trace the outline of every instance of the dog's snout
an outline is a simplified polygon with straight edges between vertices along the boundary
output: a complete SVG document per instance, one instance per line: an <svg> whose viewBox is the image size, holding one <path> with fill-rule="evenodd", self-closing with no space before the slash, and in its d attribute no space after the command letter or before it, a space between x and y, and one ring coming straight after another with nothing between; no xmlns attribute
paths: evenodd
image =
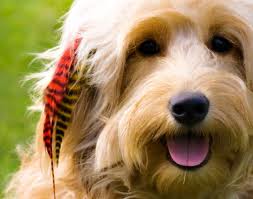
<svg viewBox="0 0 253 199"><path fill-rule="evenodd" d="M194 125L201 122L206 116L208 112L209 108L209 101L206 96L201 93L191 92L183 92L171 98L170 103L170 109L171 113L176 120L177 121L182 124L187 125Z"/></svg>

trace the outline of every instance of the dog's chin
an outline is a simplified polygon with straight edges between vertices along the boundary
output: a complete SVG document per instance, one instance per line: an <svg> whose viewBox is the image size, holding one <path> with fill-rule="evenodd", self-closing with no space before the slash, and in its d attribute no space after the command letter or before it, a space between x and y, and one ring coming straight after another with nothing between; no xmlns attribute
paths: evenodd
<svg viewBox="0 0 253 199"><path fill-rule="evenodd" d="M167 152L167 156L168 160L169 161L175 166L181 169L186 170L196 170L206 165L209 161L211 157L212 137L210 136L198 135L197 133L190 131L186 133L175 136L170 137L172 136L165 137L163 142Z"/></svg>

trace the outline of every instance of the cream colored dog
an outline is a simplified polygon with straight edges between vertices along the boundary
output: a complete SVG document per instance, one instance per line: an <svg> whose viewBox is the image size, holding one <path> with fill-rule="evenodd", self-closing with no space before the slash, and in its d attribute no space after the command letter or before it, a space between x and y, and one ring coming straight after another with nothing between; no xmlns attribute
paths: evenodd
<svg viewBox="0 0 253 199"><path fill-rule="evenodd" d="M59 166L55 168L56 186L56 197L60 199L128 199L132 198L151 199L246 199L253 198L250 193L252 187L253 153L252 137L253 130L253 0L108 0L104 1L92 0L76 0L64 23L62 38L59 47L42 54L42 58L48 58L53 63L44 72L34 75L40 79L34 89L42 94L52 76L54 69L53 65L59 58L66 47L79 35L83 38L78 51L78 59L82 64L81 68L89 72L84 77L89 79L89 84L83 87L81 96L74 112L72 124L64 139ZM38 126L36 139L32 147L21 154L22 163L21 167L12 180L7 190L7 196L20 199L45 199L53 197L50 164L42 139L42 126L44 119L43 113ZM93 50L93 56L87 55Z"/></svg>

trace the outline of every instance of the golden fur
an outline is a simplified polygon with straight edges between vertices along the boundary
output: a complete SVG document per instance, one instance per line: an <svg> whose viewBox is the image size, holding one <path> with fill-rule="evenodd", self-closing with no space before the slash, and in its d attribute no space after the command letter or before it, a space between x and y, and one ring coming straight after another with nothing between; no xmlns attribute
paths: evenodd
<svg viewBox="0 0 253 199"><path fill-rule="evenodd" d="M41 58L47 59L51 62L42 73L33 75L38 81L34 88L41 96L52 75L53 66L68 44L80 34L83 39L78 54L79 61L83 69L89 64L87 78L91 81L84 87L74 114L72 125L64 141L59 166L56 170L56 194L59 199L126 199L132 198L152 199L251 199L250 192L253 187L252 171L253 167L253 104L253 2L249 0L132 0L76 0L66 18L61 41L58 47L41 55ZM184 90L191 91L200 91L208 97L211 103L210 112L204 122L195 128L204 135L212 136L213 140L211 160L204 167L192 172L182 170L172 165L166 158L166 149L160 144L160 138L165 135L173 135L180 132L180 125L176 123L168 111L167 105L170 98L177 93ZM49 159L44 148L42 136L43 113L38 127L34 144L21 154L22 163L19 170L12 179L6 191L6 198L31 199L43 199L52 198L52 186ZM209 41L214 34L222 35L233 42L234 48L228 55L221 55L210 50ZM144 57L137 52L136 48L141 42L150 37L154 38L161 46L161 52L158 56ZM93 48L96 52L89 60L84 59ZM35 107L41 109L41 97L39 97Z"/></svg>

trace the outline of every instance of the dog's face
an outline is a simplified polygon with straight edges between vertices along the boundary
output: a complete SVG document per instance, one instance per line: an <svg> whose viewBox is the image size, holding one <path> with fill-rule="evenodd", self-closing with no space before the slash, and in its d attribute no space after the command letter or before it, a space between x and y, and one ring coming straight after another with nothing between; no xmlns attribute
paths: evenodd
<svg viewBox="0 0 253 199"><path fill-rule="evenodd" d="M141 5L131 22L122 22L117 47L122 53L121 61L125 63L121 73L116 77L121 83L117 91L120 97L120 103L114 107L114 113L106 122L105 126L98 139L96 150L96 166L98 170L110 167L119 161L123 162L125 172L132 176L138 176L139 180L135 183L142 188L151 187L162 195L171 196L178 196L182 193L187 194L208 193L218 187L225 187L233 180L239 180L239 170L248 167L241 162L246 162L250 148L253 107L249 104L252 99L250 89L250 55L252 31L244 19L234 12L233 7L228 1L220 4L215 1L191 1L174 3L160 2L150 8L147 1L144 10Z"/></svg>
<svg viewBox="0 0 253 199"><path fill-rule="evenodd" d="M50 197L52 193L52 185L48 169L55 161L50 162L43 143L42 134L50 157L57 162L60 153L59 167L52 168L57 198L79 198L112 199L126 198L185 199L241 199L243 194L252 193L253 155L253 0L76 0L68 14L64 24L62 38L59 46L39 56L50 61L44 72L31 76L38 80L33 87L41 101L45 102L38 108L44 108L38 127L36 141L32 146L30 154L24 150L21 169L14 177L8 190L10 197L23 198L33 198Z"/></svg>

